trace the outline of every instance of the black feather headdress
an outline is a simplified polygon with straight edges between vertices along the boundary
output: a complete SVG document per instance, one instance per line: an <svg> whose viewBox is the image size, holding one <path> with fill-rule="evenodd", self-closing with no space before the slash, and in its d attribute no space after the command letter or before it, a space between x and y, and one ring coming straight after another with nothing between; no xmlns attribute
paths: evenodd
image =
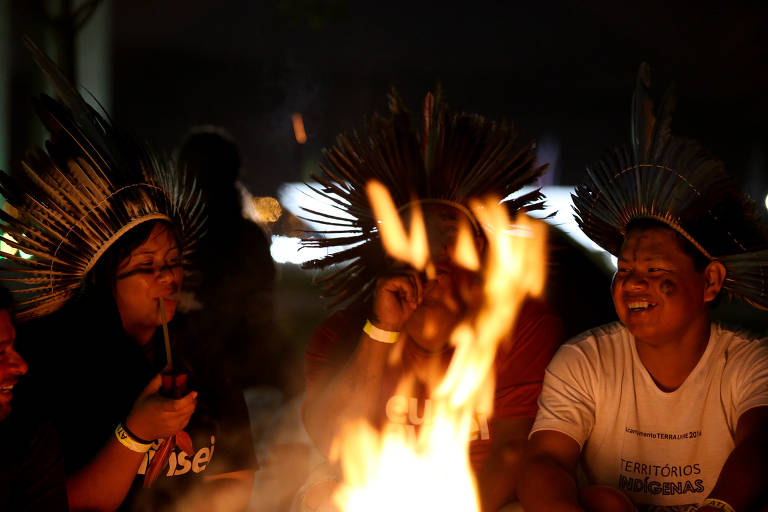
<svg viewBox="0 0 768 512"><path fill-rule="evenodd" d="M509 124L491 121L478 115L463 113L450 113L439 90L426 96L422 119L415 119L395 92L390 93L390 117L373 116L364 134L339 135L335 146L323 151L324 159L320 166L321 174L311 176L318 184L310 186L317 194L332 204L338 214L328 214L304 208L312 216L308 220L328 226L327 230L308 232L302 241L303 246L329 249L329 255L303 264L305 268L315 269L337 264L345 264L322 281L325 294L334 298L335 304L368 296L375 280L387 267L387 260L366 191L366 183L375 179L387 187L396 206L401 209L416 199L457 205L462 212L469 199L494 194L503 198L534 182L546 168L535 164L535 143L519 143L516 129ZM519 211L540 209L544 206L538 189L504 202L512 216Z"/></svg>
<svg viewBox="0 0 768 512"><path fill-rule="evenodd" d="M184 243L185 262L202 232L203 215L200 195L194 184L146 145L113 125L109 118L88 105L51 60L32 44L27 42L34 58L56 90L58 101L43 95L36 103L37 114L51 135L43 148L29 150L13 176L0 171L0 193L11 208L0 213L0 228L3 232L2 242L31 256L27 259L5 252L0 254L14 264L3 266L0 280L6 282L15 294L20 321L45 315L58 309L74 295L95 263L113 243L130 229L146 221L161 219L169 221L180 229Z"/></svg>
<svg viewBox="0 0 768 512"><path fill-rule="evenodd" d="M655 219L674 229L689 241L708 259L721 261L727 270L723 289L731 295L742 297L757 307L768 308L768 233L757 212L755 204L743 193L721 163L694 141L673 136L670 129L671 113L675 104L669 90L656 110L649 94L650 70L646 63L640 67L632 108L631 144L604 155L597 165L587 167L587 182L576 188L573 198L576 221L585 234L611 254L618 255L629 222L637 218Z"/></svg>

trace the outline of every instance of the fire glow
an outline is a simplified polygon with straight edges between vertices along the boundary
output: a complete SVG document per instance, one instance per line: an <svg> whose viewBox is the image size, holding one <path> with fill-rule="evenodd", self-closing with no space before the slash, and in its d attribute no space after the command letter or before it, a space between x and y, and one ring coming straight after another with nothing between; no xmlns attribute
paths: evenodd
<svg viewBox="0 0 768 512"><path fill-rule="evenodd" d="M476 271L483 257L481 307L461 320L451 336L455 351L448 369L432 396L432 412L430 421L425 421L414 440L400 429L384 428L381 433L364 421L349 425L335 442L334 455L340 457L344 481L333 496L334 504L343 512L399 511L403 512L433 510L471 512L480 510L476 487L468 455L468 448L474 412L492 413L495 378L493 364L498 344L508 336L523 301L528 295L539 295L543 289L545 233L543 224L521 215L514 222L516 229L509 232L510 221L498 197L472 201L470 208L485 231L487 245L483 255L477 255L468 224L460 222L454 258L457 264ZM379 223L380 234L386 250L394 257L421 269L430 267L428 245L422 215L413 212L409 235L404 229L388 191L377 182L368 185L368 194Z"/></svg>

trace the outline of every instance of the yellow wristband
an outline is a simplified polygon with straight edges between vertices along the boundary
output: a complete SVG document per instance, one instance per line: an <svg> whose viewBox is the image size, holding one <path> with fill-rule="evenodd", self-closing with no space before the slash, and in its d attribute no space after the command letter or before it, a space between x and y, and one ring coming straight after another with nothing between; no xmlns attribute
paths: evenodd
<svg viewBox="0 0 768 512"><path fill-rule="evenodd" d="M140 453L146 453L152 445L151 441L148 443L142 442L130 434L124 427L122 423L119 423L115 430L115 436L120 443L132 451Z"/></svg>
<svg viewBox="0 0 768 512"><path fill-rule="evenodd" d="M369 336L373 340L389 344L396 343L398 340L400 332L394 331L388 331L378 328L371 323L370 320L367 320L363 329L363 332Z"/></svg>
<svg viewBox="0 0 768 512"><path fill-rule="evenodd" d="M710 507L727 512L735 512L735 509L731 505L726 502L722 500L711 498L707 498L701 503L697 509L698 510L703 507Z"/></svg>

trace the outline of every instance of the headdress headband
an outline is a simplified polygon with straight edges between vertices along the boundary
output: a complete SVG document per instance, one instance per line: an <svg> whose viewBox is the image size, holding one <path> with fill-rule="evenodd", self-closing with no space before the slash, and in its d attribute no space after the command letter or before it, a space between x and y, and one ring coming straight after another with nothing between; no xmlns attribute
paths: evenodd
<svg viewBox="0 0 768 512"><path fill-rule="evenodd" d="M59 101L43 95L36 103L37 114L50 133L45 149L35 148L29 151L12 176L0 172L0 193L16 213L0 212L0 228L3 232L3 242L32 256L30 260L4 252L0 253L14 265L5 264L0 275L17 297L18 315L20 321L48 314L61 307L80 288L87 274L110 246L133 227L151 220L168 220L180 230L184 243L183 259L185 263L202 231L203 215L199 192L192 181L174 169L148 147L117 127L86 103L53 62L29 41L29 47L36 61L56 89Z"/></svg>
<svg viewBox="0 0 768 512"><path fill-rule="evenodd" d="M644 218L655 219L674 229L689 241L708 259L721 261L726 267L727 273L723 289L731 295L742 297L757 307L768 308L768 235L753 203L725 171L721 162L715 159L696 142L673 136L670 130L671 113L675 104L669 91L656 110L649 96L650 70L644 63L640 68L632 107L631 144L627 147L618 148L605 155L596 165L587 167L587 181L577 188L573 196L576 220L585 234L611 254L618 255L628 225L633 219Z"/></svg>
<svg viewBox="0 0 768 512"><path fill-rule="evenodd" d="M345 265L323 280L325 294L334 297L335 304L368 296L376 277L386 270L388 262L380 240L375 218L364 188L374 178L387 187L396 206L401 210L413 201L431 201L458 206L463 212L468 199L494 194L503 198L536 180L547 166L535 166L534 142L520 143L515 129L510 124L493 122L478 115L463 113L449 113L439 90L436 95L427 94L424 105L423 118L416 121L395 92L390 93L389 118L376 116L370 121L365 134L339 135L335 146L323 151L324 160L320 166L321 174L312 176L318 185L310 186L318 195L331 202L338 215L304 209L313 216L309 220L329 227L325 230L308 232L303 240L303 247L341 249L322 258L305 263L305 268L325 268L336 263ZM511 213L543 208L542 195L536 190L505 202Z"/></svg>

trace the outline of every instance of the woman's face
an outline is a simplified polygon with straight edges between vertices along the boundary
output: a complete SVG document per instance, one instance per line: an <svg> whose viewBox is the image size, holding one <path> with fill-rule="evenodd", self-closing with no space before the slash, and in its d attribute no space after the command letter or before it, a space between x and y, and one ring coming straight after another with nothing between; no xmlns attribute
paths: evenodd
<svg viewBox="0 0 768 512"><path fill-rule="evenodd" d="M158 328L162 323L159 307L159 298L168 297L180 290L182 282L181 254L171 231L164 224L156 224L145 242L133 250L129 256L118 264L114 295L124 328L128 333ZM165 308L166 319L170 321L174 315L177 301L169 298L162 300Z"/></svg>

